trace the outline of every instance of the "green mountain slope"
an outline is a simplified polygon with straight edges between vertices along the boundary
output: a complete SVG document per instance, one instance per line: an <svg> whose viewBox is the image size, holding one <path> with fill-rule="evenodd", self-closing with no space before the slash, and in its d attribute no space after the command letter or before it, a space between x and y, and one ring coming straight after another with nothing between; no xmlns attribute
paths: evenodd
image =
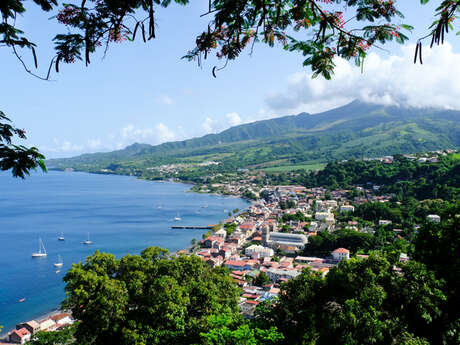
<svg viewBox="0 0 460 345"><path fill-rule="evenodd" d="M378 156L399 153L416 152L439 149L456 148L460 146L460 112L448 110L404 108L394 106L388 107L355 101L345 106L315 115L304 113L235 126L217 134L211 134L196 138L153 146L145 144L134 144L122 150L105 153L87 154L67 159L49 160L48 165L52 168L73 168L92 171L100 169L116 170L120 167L128 167L138 169L172 163L197 163L211 160L221 162L220 166L226 169L251 166L289 165L310 162L323 162L331 160Z"/></svg>

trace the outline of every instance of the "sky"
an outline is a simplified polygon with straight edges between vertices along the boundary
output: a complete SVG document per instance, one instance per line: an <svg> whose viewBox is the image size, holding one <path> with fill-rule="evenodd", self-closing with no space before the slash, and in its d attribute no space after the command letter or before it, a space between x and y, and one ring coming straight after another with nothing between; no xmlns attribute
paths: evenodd
<svg viewBox="0 0 460 345"><path fill-rule="evenodd" d="M157 11L157 38L145 44L141 40L112 45L106 57L93 57L90 65L86 68L83 63L61 64L61 73L52 75L52 81L41 81L25 73L17 59L5 48L0 48L0 109L11 118L17 127L26 129L28 138L25 144L37 146L48 158L68 157L86 153L120 149L135 142L152 144L185 139L218 132L235 125L270 118L303 112L316 113L343 105L355 99L376 103L420 107L437 107L460 109L460 40L454 33L448 36L448 43L432 50L424 49L424 66L412 64L416 40L428 32L427 28L433 19L435 6L440 0L432 0L429 5L421 6L418 0L398 0L399 7L406 16L401 22L413 25L416 29L409 36L411 41L403 46L393 44L385 47L386 51L373 49L365 62L363 73L351 63L338 58L333 81L311 78L311 70L302 66L303 58L300 54L285 51L280 47L270 48L259 43L251 56L247 50L213 78L211 71L213 66L223 63L213 58L201 67L180 58L193 46L196 35L206 27L209 18L199 18L206 11L208 0L196 0L186 7L175 5ZM44 73L53 54L52 37L66 28L49 19L50 14L41 12L35 4L29 4L27 12L18 21L18 26L38 45L39 71ZM23 58L33 61L30 53L23 51Z"/></svg>

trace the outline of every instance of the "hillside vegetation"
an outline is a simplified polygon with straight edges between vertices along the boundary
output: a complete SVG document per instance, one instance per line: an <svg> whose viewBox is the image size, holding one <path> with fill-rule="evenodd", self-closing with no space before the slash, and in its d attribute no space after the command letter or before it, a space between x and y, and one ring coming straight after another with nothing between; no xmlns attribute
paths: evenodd
<svg viewBox="0 0 460 345"><path fill-rule="evenodd" d="M336 160L366 157L381 156L390 154L429 151L439 149L456 148L460 146L460 111L405 108L370 104L355 101L345 106L315 115L304 113L236 126L217 134L210 134L199 138L167 143L155 146L136 143L121 150L105 153L87 154L67 159L51 160L47 162L50 168L72 168L85 171L99 171L103 169L116 173L138 173L146 168L167 164L215 161L219 162L219 170L230 170L243 167L264 168L326 162Z"/></svg>

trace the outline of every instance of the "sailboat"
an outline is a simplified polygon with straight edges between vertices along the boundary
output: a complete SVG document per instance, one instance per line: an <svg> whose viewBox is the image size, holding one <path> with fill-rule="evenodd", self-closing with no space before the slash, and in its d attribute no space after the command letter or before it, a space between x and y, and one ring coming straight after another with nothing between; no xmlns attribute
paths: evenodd
<svg viewBox="0 0 460 345"><path fill-rule="evenodd" d="M59 267L59 268L63 266L63 262L61 257L62 256L58 255L58 261L52 265L56 266L54 267Z"/></svg>
<svg viewBox="0 0 460 345"><path fill-rule="evenodd" d="M182 220L179 215L179 212L176 217L175 216L174 221L181 221Z"/></svg>
<svg viewBox="0 0 460 345"><path fill-rule="evenodd" d="M80 242L83 244L87 245L94 244L92 243L94 242L90 241L89 232L88 233L88 239L84 241Z"/></svg>
<svg viewBox="0 0 460 345"><path fill-rule="evenodd" d="M32 257L46 257L47 255L46 250L42 241L40 237L39 240L39 248L38 252L36 252L32 253Z"/></svg>
<svg viewBox="0 0 460 345"><path fill-rule="evenodd" d="M65 239L62 231L61 234L58 238L59 241L64 241Z"/></svg>

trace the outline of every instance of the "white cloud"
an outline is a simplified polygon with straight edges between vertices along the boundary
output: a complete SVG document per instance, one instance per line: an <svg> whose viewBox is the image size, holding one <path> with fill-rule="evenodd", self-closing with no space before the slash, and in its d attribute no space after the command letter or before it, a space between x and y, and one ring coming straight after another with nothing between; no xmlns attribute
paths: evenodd
<svg viewBox="0 0 460 345"><path fill-rule="evenodd" d="M121 138L118 144L123 147L127 145L131 144L135 142L153 144L158 144L175 139L175 135L164 123L159 123L153 128L139 128L131 124L128 125L120 130Z"/></svg>
<svg viewBox="0 0 460 345"><path fill-rule="evenodd" d="M291 75L288 79L288 86L285 92L268 95L266 102L271 111L279 114L296 113L305 111L313 113L328 110L335 107L343 105L355 99L378 104L418 107L435 107L455 109L460 109L460 84L457 80L460 73L460 55L452 52L452 46L447 43L434 49L424 49L424 64L413 65L414 44L402 47L402 54L398 56L381 57L375 53L370 53L365 61L363 73L350 62L340 59L336 59L336 69L332 80L328 81L321 77L311 79L311 72L301 72Z"/></svg>
<svg viewBox="0 0 460 345"><path fill-rule="evenodd" d="M227 117L228 122L230 126L236 126L242 123L243 122L241 118L238 113L234 112L224 115Z"/></svg>
<svg viewBox="0 0 460 345"><path fill-rule="evenodd" d="M204 134L215 133L219 130L216 129L216 121L209 117L207 117L204 121L201 126L202 130L206 133Z"/></svg>
<svg viewBox="0 0 460 345"><path fill-rule="evenodd" d="M165 125L163 123L159 123L155 128L156 132L156 135L158 143L160 143L170 141L176 139L176 135Z"/></svg>
<svg viewBox="0 0 460 345"><path fill-rule="evenodd" d="M71 142L67 140L62 141L57 138L53 138L53 147L47 148L46 146L43 151L47 151L55 153L61 153L76 152L80 151L85 147L82 145L78 145Z"/></svg>
<svg viewBox="0 0 460 345"><path fill-rule="evenodd" d="M158 100L158 102L168 105L170 105L174 104L174 101L170 96L166 95L160 95L157 100Z"/></svg>

